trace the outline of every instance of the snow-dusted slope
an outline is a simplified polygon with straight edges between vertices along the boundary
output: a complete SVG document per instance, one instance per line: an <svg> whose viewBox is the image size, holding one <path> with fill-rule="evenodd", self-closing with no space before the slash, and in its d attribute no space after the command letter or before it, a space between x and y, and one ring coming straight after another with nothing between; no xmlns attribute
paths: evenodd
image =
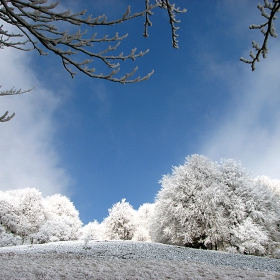
<svg viewBox="0 0 280 280"><path fill-rule="evenodd" d="M236 279L240 278L255 279L280 279L280 260L268 258L233 254L218 252L192 249L183 247L160 244L156 243L124 241L106 241L98 242L94 241L89 243L85 249L83 242L63 242L51 243L40 245L29 245L0 248L0 279Z"/></svg>

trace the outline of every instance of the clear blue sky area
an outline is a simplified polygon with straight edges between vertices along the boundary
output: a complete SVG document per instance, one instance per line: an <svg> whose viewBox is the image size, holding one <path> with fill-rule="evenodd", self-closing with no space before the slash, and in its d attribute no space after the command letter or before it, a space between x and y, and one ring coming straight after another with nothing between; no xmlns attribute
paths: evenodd
<svg viewBox="0 0 280 280"><path fill-rule="evenodd" d="M58 57L51 55L42 58L34 52L25 64L40 82L39 86L46 89L60 100L49 117L35 119L31 118L30 122L36 122L36 126L43 127L45 118L50 122L53 130L47 146L40 146L46 157L51 153L56 153L57 163L54 168L64 170L64 176L69 178L62 191L59 187L51 192L61 192L69 197L79 211L83 222L87 223L96 219L100 222L108 215L108 208L125 197L136 210L144 202L152 202L160 188L159 181L163 175L172 172L172 167L183 163L186 156L196 153L204 154L214 160L218 160L223 157L241 160L245 168L255 176L265 174L274 179L280 179L279 159L280 147L277 140L280 135L279 107L280 103L280 83L279 74L280 60L278 39L271 39L269 43L270 51L266 60L259 63L255 72L251 72L250 66L239 61L240 56L249 57L252 39L260 42L263 38L259 31L249 31L249 24L264 22L257 7L258 1L190 1L178 0L176 5L188 9L187 13L176 16L181 20L179 34L179 49L171 48L171 30L165 10L156 9L152 18L153 25L149 30L149 38L142 37L144 17L109 28L92 30L102 35L118 30L120 35L129 33L128 38L124 40L119 48L119 52L136 47L140 50L150 49L149 53L133 62L127 61L121 65L121 73L125 73L137 65L139 69L137 73L142 76L154 69L155 72L149 80L144 82L124 85L101 80L92 79L80 73L73 79L64 69ZM94 16L104 12L111 18L120 17L128 5L132 5L132 11L138 11L144 8L144 1L61 1L64 6L75 11L85 8ZM24 186L18 184L18 188L30 186L40 189L45 195L49 186L40 187L39 179L34 181L26 179ZM20 111L14 120L5 126L11 135L20 128L15 124L20 121ZM10 181L7 170L1 183L7 190ZM37 159L31 164L30 178L37 175L31 166L43 163ZM14 102L21 103L22 99L18 97ZM36 89L28 95L36 95ZM4 146L0 147L4 158ZM50 176L44 174L41 181ZM11 159L12 152L5 155ZM29 130L32 125L25 123ZM40 104L42 112L45 106ZM24 145L17 150L24 149Z"/></svg>

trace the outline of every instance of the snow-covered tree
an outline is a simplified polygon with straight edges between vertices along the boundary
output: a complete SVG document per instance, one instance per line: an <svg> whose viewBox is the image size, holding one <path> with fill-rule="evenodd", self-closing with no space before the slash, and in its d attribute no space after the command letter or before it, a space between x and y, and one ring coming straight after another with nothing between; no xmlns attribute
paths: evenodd
<svg viewBox="0 0 280 280"><path fill-rule="evenodd" d="M51 219L46 221L40 228L37 232L32 235L33 242L36 243L42 243L53 242L62 241L77 240L79 236L78 232L79 228L76 223L74 223L71 217L67 216L56 216Z"/></svg>
<svg viewBox="0 0 280 280"><path fill-rule="evenodd" d="M219 186L218 180L220 173L217 165L204 156L196 155L187 158L185 164L178 167L173 167L172 175L165 175L160 182L162 184L162 188L157 195L153 220L153 224L151 228L152 240L167 243L197 247L218 246L218 243L227 239L228 225L228 221L225 216L223 204L226 197L223 191Z"/></svg>
<svg viewBox="0 0 280 280"><path fill-rule="evenodd" d="M248 254L261 255L265 255L267 246L269 240L268 233L264 228L259 225L255 224L251 218L247 217L246 219L231 230L232 235L231 238L231 243L234 244L234 247L238 248L238 252Z"/></svg>
<svg viewBox="0 0 280 280"><path fill-rule="evenodd" d="M133 237L136 230L137 225L136 220L136 212L130 204L124 199L122 199L121 202L114 204L112 208L109 209L109 216L104 219L102 223L104 239L117 240L131 240Z"/></svg>
<svg viewBox="0 0 280 280"><path fill-rule="evenodd" d="M144 204L140 206L136 213L136 226L137 224L136 230L134 234L133 240L140 241L151 241L150 232L150 228L151 218L153 214L154 208L154 204L150 203L144 203Z"/></svg>
<svg viewBox="0 0 280 280"><path fill-rule="evenodd" d="M43 199L41 193L37 190L33 188L24 188L26 189L21 189L9 191L5 192L4 199L2 201L2 205L5 205L6 211L1 221L8 231L20 236L23 240L23 242L29 242L30 235L38 231L41 225L45 222L46 218L44 209L43 204Z"/></svg>
<svg viewBox="0 0 280 280"><path fill-rule="evenodd" d="M255 178L256 184L259 185L263 186L269 189L278 199L278 200L280 204L280 180L274 179L272 179L267 176L257 176L259 177Z"/></svg>
<svg viewBox="0 0 280 280"><path fill-rule="evenodd" d="M79 239L83 240L86 242L92 240L101 240L102 238L102 228L98 221L94 220L94 221L87 224L80 229L80 235Z"/></svg>
<svg viewBox="0 0 280 280"><path fill-rule="evenodd" d="M22 244L22 237L17 234L17 229L19 222L19 215L14 204L11 203L7 200L11 201L9 195L5 192L0 191L0 247L5 246Z"/></svg>
<svg viewBox="0 0 280 280"><path fill-rule="evenodd" d="M58 241L77 240L79 236L79 230L82 225L82 223L79 217L79 213L76 209L72 202L66 197L59 194L55 194L46 198L44 201L44 206L46 213L47 220L46 221L35 234L32 235L34 242L38 243L53 242Z"/></svg>
<svg viewBox="0 0 280 280"><path fill-rule="evenodd" d="M149 221L153 213L154 209L154 204L152 203L144 203L138 208L137 213L137 222L140 226L141 225L146 228L149 228Z"/></svg>
<svg viewBox="0 0 280 280"><path fill-rule="evenodd" d="M33 188L24 188L26 189L21 189L3 192L1 192L0 205L0 220L2 227L2 233L0 237L2 245L13 245L17 244L21 241L23 243L30 243L33 239L33 235L37 234L43 225L44 226L47 221L47 213L41 193L37 190Z"/></svg>
<svg viewBox="0 0 280 280"><path fill-rule="evenodd" d="M194 155L187 158L184 165L173 168L172 175L165 175L160 182L163 185L156 198L154 214L152 220L151 233L152 241L205 248L223 250L234 247L241 253L258 254L272 254L271 245L280 242L278 225L280 216L279 206L272 193L266 188L256 185L253 179L239 164L232 160L222 160L220 164L210 161L206 156Z"/></svg>
<svg viewBox="0 0 280 280"><path fill-rule="evenodd" d="M231 203L228 211L231 227L234 233L231 238L235 239L234 234L240 230L235 228L243 228L243 224L248 220L259 227L259 231L263 231L269 235L269 242L271 243L280 241L280 234L278 225L280 218L280 209L275 195L266 187L258 183L258 180L255 180L242 168L240 163L236 163L233 159L229 160L222 160L221 163L220 168L222 172L222 182ZM263 252L258 247L254 239L250 241L257 246L255 252ZM266 253L271 253L268 245ZM238 244L235 245L242 251ZM254 248L252 244L250 248ZM249 238L248 236L247 243L248 243ZM250 249L251 252L254 249Z"/></svg>
<svg viewBox="0 0 280 280"><path fill-rule="evenodd" d="M48 213L52 216L67 216L71 218L76 222L79 223L79 213L76 209L72 202L67 197L60 194L56 194L51 196L46 197L45 202L44 200L45 206L50 213Z"/></svg>
<svg viewBox="0 0 280 280"><path fill-rule="evenodd" d="M17 226L19 222L19 218L18 217L19 215L16 209L15 204L13 204L11 200L12 200L10 196L5 192L0 191L0 222L3 227L8 231L14 233L16 233L17 229Z"/></svg>
<svg viewBox="0 0 280 280"><path fill-rule="evenodd" d="M151 241L151 236L150 238L149 230L146 228L142 226L137 226L133 236L132 240L136 241L140 241L145 242Z"/></svg>
<svg viewBox="0 0 280 280"><path fill-rule="evenodd" d="M3 227L0 223L0 247L11 246L15 245L19 245L22 244L22 238L18 235L12 234L14 233L7 232L5 227Z"/></svg>
<svg viewBox="0 0 280 280"><path fill-rule="evenodd" d="M176 26L179 22L176 18L176 14L181 13L186 11L175 7L175 4L170 4L170 0L143 0L143 10L138 12L132 13L130 7L117 19L109 20L105 14L92 17L92 15L85 16L86 10L81 11L77 13L73 13L69 10L63 12L59 6L59 1L52 2L47 0L0 0L0 49L7 47L25 51L36 50L41 55L46 55L49 53L54 53L60 58L65 69L69 72L73 78L76 74L75 69L93 78L98 78L121 83L132 83L146 80L152 75L153 71L143 77L131 78L137 70L137 66L131 71L120 77L116 77L120 69L120 63L130 59L134 60L146 54L149 50L137 52L137 49L132 49L130 53L124 54L123 52L116 54L116 50L120 44L129 34L125 34L120 36L117 31L113 36L107 35L111 26L120 24L126 21L129 21L141 16L145 16L144 29L144 36L148 37L148 27L152 26L151 18L152 12L155 8L162 8L167 11L172 32L172 47L178 48L177 32L178 27ZM11 90L0 91L0 96L23 93L25 91L20 90L10 89ZM15 114L9 115L7 111L3 116L0 117L0 122L4 122L10 120ZM103 74L95 69L92 65L102 68L102 64L109 69L108 73ZM100 36L97 35L96 28L106 31ZM80 31L81 26L90 30ZM113 5L120 5L115 0Z"/></svg>
<svg viewBox="0 0 280 280"><path fill-rule="evenodd" d="M75 240L79 237L79 230L82 224L79 218L79 214L70 200L64 196L57 194L44 199L39 191L33 188L24 188L26 189L21 189L3 192L0 191L0 246L14 245L20 243L28 243L32 242L39 243L43 243L52 241Z"/></svg>

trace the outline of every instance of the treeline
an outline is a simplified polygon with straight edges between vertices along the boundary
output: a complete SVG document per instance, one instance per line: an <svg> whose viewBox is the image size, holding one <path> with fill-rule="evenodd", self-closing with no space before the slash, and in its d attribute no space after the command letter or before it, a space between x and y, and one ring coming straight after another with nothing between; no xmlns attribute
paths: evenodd
<svg viewBox="0 0 280 280"><path fill-rule="evenodd" d="M86 245L89 240L129 240L158 242L207 249L212 249L245 254L266 255L280 257L280 180L273 180L265 176L254 178L233 160L222 160L218 163L200 155L194 155L186 158L184 165L173 168L172 174L165 175L160 182L162 186L153 204L145 203L136 210L124 199L113 205L105 219L100 223L95 221L83 226L78 213L73 204L67 197L58 194L44 198L38 190L29 188L3 192L0 191L0 246L5 246L34 243L41 243L82 239Z"/></svg>

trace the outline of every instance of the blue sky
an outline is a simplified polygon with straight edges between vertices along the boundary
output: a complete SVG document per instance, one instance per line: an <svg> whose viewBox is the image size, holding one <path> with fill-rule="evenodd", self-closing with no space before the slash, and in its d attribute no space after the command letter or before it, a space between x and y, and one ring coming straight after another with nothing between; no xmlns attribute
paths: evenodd
<svg viewBox="0 0 280 280"><path fill-rule="evenodd" d="M79 211L84 224L96 219L100 222L108 215L108 208L125 197L136 209L145 202L152 202L160 187L158 182L163 175L171 172L172 167L183 163L186 156L196 153L203 154L214 160L222 158L233 158L238 161L253 175L267 175L274 179L280 179L280 118L279 39L270 39L268 58L258 63L256 71L252 72L250 66L238 61L241 56L248 57L252 39L261 42L262 36L259 31L249 31L249 24L263 22L257 7L259 1L209 1L201 2L179 0L177 5L188 9L187 13L180 15L179 50L172 49L168 18L164 10L156 10L152 18L153 24L149 31L150 37L146 39L142 37L144 17L111 28L93 30L101 35L118 30L120 34L129 33L129 37L122 42L119 51L127 51L135 47L141 50L151 49L147 55L133 62L125 62L121 68L122 74L138 65L138 75L144 75L154 69L155 73L147 82L124 85L89 78L79 73L73 80L65 70L57 56L40 57L36 52L25 53L10 49L0 50L1 65L0 74L3 90L13 86L24 89L36 86L29 94L1 98L0 111L16 112L16 117L10 122L1 124L0 156L1 160L0 181L1 190L34 187L40 190L44 196L60 192L69 197ZM61 1L65 7L77 11L85 7L94 15L106 12L109 17L116 18L130 5L134 11L142 9L144 1L97 1L93 4L82 1Z"/></svg>

